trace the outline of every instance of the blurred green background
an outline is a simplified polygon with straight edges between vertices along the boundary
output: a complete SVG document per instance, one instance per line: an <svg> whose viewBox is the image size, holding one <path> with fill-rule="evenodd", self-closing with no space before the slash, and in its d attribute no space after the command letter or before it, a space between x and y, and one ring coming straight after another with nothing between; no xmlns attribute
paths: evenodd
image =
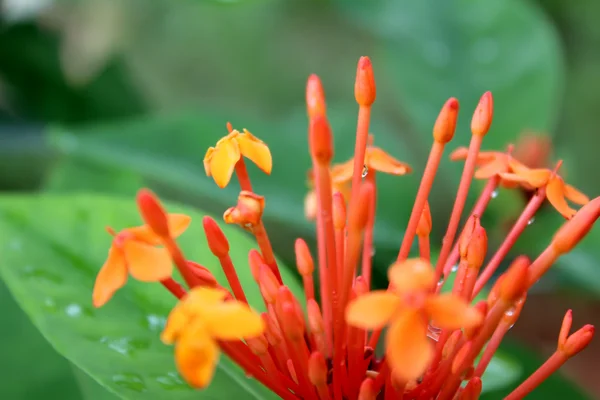
<svg viewBox="0 0 600 400"><path fill-rule="evenodd" d="M461 101L461 116L453 147L468 144L470 116L482 92L492 90L495 98L495 121L483 148L499 150L519 141L525 131L551 142L550 163L564 158L563 173L567 180L594 198L598 193L598 137L600 93L600 3L594 0L563 1L555 0L245 0L235 1L179 0L0 0L0 189L4 192L100 193L132 196L140 186L149 186L168 199L219 213L235 201L235 185L221 191L204 175L202 160L205 150L226 133L225 123L230 120L237 129L247 128L270 145L274 160L274 173L268 178L254 168L251 172L257 193L267 196L266 218L277 253L285 260L292 260L293 237L314 238L313 227L303 219L306 171L310 164L307 149L304 86L309 73L318 73L324 83L336 144L336 161L344 161L352 155L357 107L352 96L357 58L368 54L373 62L378 89L371 128L377 144L415 168L412 177L380 177L376 231L376 285L385 284L385 269L397 251L431 142L431 127L443 102L452 95ZM43 397L101 399L107 396L95 383L56 353L22 313L4 286L0 286L0 399L35 399ZM586 312L574 308L576 325L600 320L600 242L600 231L596 228L575 252L565 257L536 288L539 297L561 301L544 321L550 333L547 339L530 326L516 326L504 353L519 377L537 367L553 345L564 311L574 302ZM593 346L565 374L543 385L536 398L600 398L600 384L589 371L598 366L599 348ZM434 221L434 243L439 243L454 197L462 166L444 160L430 200ZM501 191L483 220L494 249L524 203L519 193ZM562 219L551 209L543 208L509 257L522 252L533 256L546 246ZM508 389L499 384L487 397L500 398Z"/></svg>

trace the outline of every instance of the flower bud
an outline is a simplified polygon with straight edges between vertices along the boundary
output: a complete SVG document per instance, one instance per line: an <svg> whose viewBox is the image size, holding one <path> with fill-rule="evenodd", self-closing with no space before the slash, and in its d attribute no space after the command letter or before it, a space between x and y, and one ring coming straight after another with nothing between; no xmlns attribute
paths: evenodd
<svg viewBox="0 0 600 400"><path fill-rule="evenodd" d="M138 208L144 221L156 235L162 238L168 238L170 237L168 220L167 215L159 200L154 193L147 189L141 189L137 195L137 200Z"/></svg>
<svg viewBox="0 0 600 400"><path fill-rule="evenodd" d="M196 277L199 281L199 285L209 287L215 288L218 286L218 282L214 276L208 269L201 265L195 262L191 261L187 261L187 266Z"/></svg>
<svg viewBox="0 0 600 400"><path fill-rule="evenodd" d="M317 387L323 386L327 384L327 374L328 370L324 356L318 351L314 351L310 356L308 364L308 373L309 379L312 384Z"/></svg>
<svg viewBox="0 0 600 400"><path fill-rule="evenodd" d="M505 276L500 283L498 296L508 303L512 303L518 300L524 293L528 284L528 276L530 261L526 256L519 256L511 265L505 274Z"/></svg>
<svg viewBox="0 0 600 400"><path fill-rule="evenodd" d="M570 252L587 234L600 215L600 197L597 197L584 206L569 220L564 223L555 235L551 243L554 249L558 254L562 254Z"/></svg>
<svg viewBox="0 0 600 400"><path fill-rule="evenodd" d="M261 316L265 324L265 336L270 345L271 346L276 347L281 343L283 339L279 325L277 321L271 315L267 313L263 313Z"/></svg>
<svg viewBox="0 0 600 400"><path fill-rule="evenodd" d="M487 236L484 228L480 224L480 220L477 215L472 215L467 222L459 241L459 251L461 260L466 261L468 267L478 269L482 266L487 252Z"/></svg>
<svg viewBox="0 0 600 400"><path fill-rule="evenodd" d="M376 400L378 392L375 387L375 381L371 378L366 378L362 383L359 390L358 400Z"/></svg>
<svg viewBox="0 0 600 400"><path fill-rule="evenodd" d="M333 220L334 228L339 231L344 229L346 225L346 206L343 194L339 192L335 192L333 195L332 202L333 202L332 207Z"/></svg>
<svg viewBox="0 0 600 400"><path fill-rule="evenodd" d="M433 137L436 142L444 144L449 142L453 137L455 132L459 108L459 104L458 100L454 98L450 98L444 105L435 123L433 130Z"/></svg>
<svg viewBox="0 0 600 400"><path fill-rule="evenodd" d="M479 399L482 389L482 381L480 377L473 377L467 384L460 394L459 400L475 400Z"/></svg>
<svg viewBox="0 0 600 400"><path fill-rule="evenodd" d="M493 115L493 98L492 93L489 91L483 94L475 111L472 119L471 126L471 130L474 135L482 136L486 135L489 130L492 123Z"/></svg>
<svg viewBox="0 0 600 400"><path fill-rule="evenodd" d="M303 276L312 276L314 269L314 264L313 259L306 243L304 240L299 238L295 242L295 246L296 262L299 273Z"/></svg>
<svg viewBox="0 0 600 400"><path fill-rule="evenodd" d="M268 350L268 346L269 344L267 340L264 335L260 335L253 338L246 338L245 341L248 346L252 352L256 355L260 356L266 354Z"/></svg>
<svg viewBox="0 0 600 400"><path fill-rule="evenodd" d="M310 119L309 136L309 147L312 158L320 165L328 165L333 157L333 138L330 126L325 116L318 115Z"/></svg>
<svg viewBox="0 0 600 400"><path fill-rule="evenodd" d="M274 303L276 298L278 289L279 289L280 285L278 280L270 268L266 265L261 265L260 269L259 280L259 284L260 290L266 302L270 304Z"/></svg>
<svg viewBox="0 0 600 400"><path fill-rule="evenodd" d="M453 374L455 374L463 370L468 365L464 365L467 361L467 357L471 351L473 346L473 341L468 341L463 345L457 353L452 363L451 369Z"/></svg>
<svg viewBox="0 0 600 400"><path fill-rule="evenodd" d="M237 224L245 228L251 229L260 223L264 209L265 203L264 197L248 191L241 191L238 197L238 201L237 205L226 210L223 217L226 223L231 224Z"/></svg>
<svg viewBox="0 0 600 400"><path fill-rule="evenodd" d="M254 279L257 283L259 281L261 265L262 266L266 264L261 254L255 249L251 249L248 254L248 260L251 272Z"/></svg>
<svg viewBox="0 0 600 400"><path fill-rule="evenodd" d="M561 350L566 353L568 357L572 357L587 347L593 338L595 331L594 325L589 324L584 326L580 329L568 337L564 345Z"/></svg>
<svg viewBox="0 0 600 400"><path fill-rule="evenodd" d="M425 205L420 217L416 232L417 236L422 237L426 237L430 234L432 227L432 219L429 204L426 200Z"/></svg>
<svg viewBox="0 0 600 400"><path fill-rule="evenodd" d="M211 251L216 257L221 258L227 256L229 252L229 245L228 241L223 232L214 219L206 215L203 219L203 225L208 244Z"/></svg>
<svg viewBox="0 0 600 400"><path fill-rule="evenodd" d="M372 64L369 57L361 57L358 62L355 86L355 99L359 105L369 107L374 103L376 96L376 88Z"/></svg>
<svg viewBox="0 0 600 400"><path fill-rule="evenodd" d="M319 333L323 332L325 328L323 318L318 303L313 299L309 299L307 303L307 310L309 330L314 333Z"/></svg>
<svg viewBox="0 0 600 400"><path fill-rule="evenodd" d="M307 105L308 117L311 118L318 116L325 116L326 112L326 108L325 97L323 87L320 79L317 75L313 74L309 78L307 83L306 92L306 101Z"/></svg>
<svg viewBox="0 0 600 400"><path fill-rule="evenodd" d="M566 342L570 332L572 324L572 310L569 309L565 314L561 327L558 340L558 348L560 348L564 346Z"/></svg>
<svg viewBox="0 0 600 400"><path fill-rule="evenodd" d="M360 185L357 204L358 202L357 212L350 214L348 222L348 228L355 231L362 231L366 226L368 219L370 204L373 200L374 192L374 186L372 182L368 181L363 181Z"/></svg>

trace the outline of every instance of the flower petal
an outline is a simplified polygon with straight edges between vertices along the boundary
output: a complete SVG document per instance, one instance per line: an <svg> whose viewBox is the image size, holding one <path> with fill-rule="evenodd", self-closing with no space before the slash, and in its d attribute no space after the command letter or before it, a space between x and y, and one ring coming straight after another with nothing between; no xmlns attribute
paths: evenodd
<svg viewBox="0 0 600 400"><path fill-rule="evenodd" d="M434 325L443 329L450 329L471 328L481 323L483 317L479 311L471 306L465 301L459 297L450 293L445 293L428 297L425 304L425 311L433 321Z"/></svg>
<svg viewBox="0 0 600 400"><path fill-rule="evenodd" d="M316 219L317 209L317 198L316 191L312 190L307 194L305 198L304 205L305 218L309 221L313 221Z"/></svg>
<svg viewBox="0 0 600 400"><path fill-rule="evenodd" d="M575 215L576 211L570 207L566 201L564 191L564 182L561 177L556 176L551 179L547 186L546 191L546 196L548 200L552 205L564 218L569 219Z"/></svg>
<svg viewBox="0 0 600 400"><path fill-rule="evenodd" d="M109 251L108 257L98 274L95 283L92 296L94 307L100 307L107 303L116 291L117 290L124 286L127 280L127 271L123 254L118 248L112 246Z"/></svg>
<svg viewBox="0 0 600 400"><path fill-rule="evenodd" d="M508 172L508 166L505 160L498 158L493 161L482 164L482 166L475 171L474 177L477 179L488 179L494 176L504 172Z"/></svg>
<svg viewBox="0 0 600 400"><path fill-rule="evenodd" d="M180 236L189 226L191 222L191 217L187 215L183 214L168 214L167 219L168 217L168 223L170 234L172 238L176 238Z"/></svg>
<svg viewBox="0 0 600 400"><path fill-rule="evenodd" d="M423 374L431 361L433 357L433 346L427 337L427 324L422 315L416 310L409 310L404 312L391 324L386 336L386 353L387 359L394 374L399 380L406 382L417 379Z"/></svg>
<svg viewBox="0 0 600 400"><path fill-rule="evenodd" d="M566 198L574 203L581 205L585 205L586 204L590 201L588 196L587 196L583 193L572 186L568 184L564 183L564 194Z"/></svg>
<svg viewBox="0 0 600 400"><path fill-rule="evenodd" d="M409 165L398 160L393 157L380 148L376 147L368 147L366 151L366 163L368 168L371 168L377 171L393 175L403 175L411 172L412 170Z"/></svg>
<svg viewBox="0 0 600 400"><path fill-rule="evenodd" d="M211 176L210 162L212 158L212 155L215 149L214 147L208 147L207 151L203 160L203 164L204 166L206 175L209 177Z"/></svg>
<svg viewBox="0 0 600 400"><path fill-rule="evenodd" d="M359 328L372 330L381 328L387 324L400 307L401 301L399 297L394 293L390 291L379 290L370 292L359 297L352 301L348 306L346 310L346 320L348 324Z"/></svg>
<svg viewBox="0 0 600 400"><path fill-rule="evenodd" d="M352 159L340 164L335 164L331 169L331 176L333 184L339 184L348 182L352 180L353 173L354 159Z"/></svg>
<svg viewBox="0 0 600 400"><path fill-rule="evenodd" d="M451 161L455 161L466 160L468 153L468 148L463 146L454 150L450 155L450 159Z"/></svg>
<svg viewBox="0 0 600 400"><path fill-rule="evenodd" d="M182 305L182 303L178 303L173 309L169 315L164 329L161 335L161 341L166 344L171 344L176 341L185 328L188 324L192 316L188 313Z"/></svg>
<svg viewBox="0 0 600 400"><path fill-rule="evenodd" d="M423 259L417 258L413 258L400 263L395 263L388 269L388 276L393 288L397 293L401 294L414 291L427 290L433 286L435 278L435 274L430 263Z"/></svg>
<svg viewBox="0 0 600 400"><path fill-rule="evenodd" d="M201 317L212 337L221 340L236 340L255 337L263 333L265 328L264 322L260 315L245 304L234 300L231 300L211 307L207 307L202 310Z"/></svg>
<svg viewBox="0 0 600 400"><path fill-rule="evenodd" d="M271 153L267 145L252 135L246 130L244 128L244 134L238 135L236 139L240 149L240 152L258 166L261 170L267 174L270 174L272 169L272 158Z"/></svg>
<svg viewBox="0 0 600 400"><path fill-rule="evenodd" d="M213 339L209 336L208 332L198 329L199 330L189 331L182 335L176 345L175 352L176 363L179 371L183 378L192 386L196 388L203 388L207 386L212 379L219 357L219 350L217 345Z"/></svg>
<svg viewBox="0 0 600 400"><path fill-rule="evenodd" d="M136 240L130 239L123 242L123 249L128 269L133 278L143 282L157 282L171 276L173 267L169 253L165 248L158 248Z"/></svg>
<svg viewBox="0 0 600 400"><path fill-rule="evenodd" d="M181 304L185 304L187 310L192 311L197 308L202 309L205 307L210 307L221 303L227 296L227 292L223 289L204 287L197 287L190 290L186 296L182 300Z"/></svg>
<svg viewBox="0 0 600 400"><path fill-rule="evenodd" d="M184 214L168 214L167 216L170 234L172 238L177 238L188 228L192 218ZM158 245L161 243L161 239L153 233L150 227L146 225L141 225L143 226L127 228L122 231L129 233L134 236L136 240L144 242L153 245Z"/></svg>
<svg viewBox="0 0 600 400"><path fill-rule="evenodd" d="M230 180L236 164L240 158L240 150L237 141L233 138L226 138L220 140L217 145L212 154L209 166L212 177L217 185L222 188L226 187Z"/></svg>

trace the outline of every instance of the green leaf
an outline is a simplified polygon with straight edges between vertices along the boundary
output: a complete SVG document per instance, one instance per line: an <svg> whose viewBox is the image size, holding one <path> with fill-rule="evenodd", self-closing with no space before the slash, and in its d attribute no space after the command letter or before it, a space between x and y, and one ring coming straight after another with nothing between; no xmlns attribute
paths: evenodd
<svg viewBox="0 0 600 400"><path fill-rule="evenodd" d="M158 284L142 284L131 280L105 307L98 309L91 308L91 292L96 274L106 257L111 237L102 231L107 224L117 229L140 224L133 201L85 195L47 196L11 196L0 199L0 234L2 275L15 298L41 332L59 352L101 384L125 399L195 399L199 394L188 387L176 373L172 348L160 343L159 336L166 317L176 300ZM247 377L229 360L222 356L213 384L202 394L209 398L274 398L266 389ZM179 241L187 257L200 262L212 271L221 283L226 284L222 271L206 245L200 220L204 213L169 205L169 211L187 212L195 221ZM232 245L231 255L250 302L260 310L260 292L252 280L247 263L247 252L254 244L240 230L225 225L224 230ZM295 293L301 293L297 282L287 269L281 268L284 279Z"/></svg>
<svg viewBox="0 0 600 400"><path fill-rule="evenodd" d="M483 386L482 393L492 392L496 390L504 389L509 385L514 384L521 374L521 369L518 359L511 357L502 351L498 351L491 360L482 377Z"/></svg>
<svg viewBox="0 0 600 400"><path fill-rule="evenodd" d="M433 119L446 99L453 96L459 99L462 111L457 132L468 133L472 113L481 95L489 89L494 94L495 116L491 131L485 138L484 146L500 150L526 128L550 133L555 127L563 77L563 61L556 32L546 18L532 3L518 0L497 1L491 0L454 0L441 3L435 0L416 1L406 0L388 0L338 2L341 9L379 41L373 58L381 61L384 77L383 90L398 96L411 124L421 133L430 131ZM453 145L468 143L469 135L457 135Z"/></svg>

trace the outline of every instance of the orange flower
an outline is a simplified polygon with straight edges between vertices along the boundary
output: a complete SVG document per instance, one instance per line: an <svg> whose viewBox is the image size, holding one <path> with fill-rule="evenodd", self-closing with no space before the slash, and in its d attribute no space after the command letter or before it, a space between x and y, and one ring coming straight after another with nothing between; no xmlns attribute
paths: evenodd
<svg viewBox="0 0 600 400"><path fill-rule="evenodd" d="M494 151L483 151L478 153L476 163L479 168L475 171L474 178L483 180L491 178L496 175L500 175L503 173L511 172L510 165L511 156L510 153L506 153ZM450 154L450 159L453 161L462 161L466 160L468 153L468 148L464 147L460 147ZM509 188L513 188L519 185L511 181L501 180L500 182L502 186Z"/></svg>
<svg viewBox="0 0 600 400"><path fill-rule="evenodd" d="M143 282L156 282L170 277L172 272L172 261L166 248L158 247L160 240L147 225L137 227L124 229L116 235L110 230L114 237L107 259L97 276L93 292L93 305L98 308L107 303L116 291L125 285L129 272L133 278ZM169 214L168 218L170 231L174 238L182 234L189 225L191 217L181 214Z"/></svg>
<svg viewBox="0 0 600 400"><path fill-rule="evenodd" d="M370 169L392 175L403 175L412 172L411 166L396 159L380 148L372 145L373 141L373 136L369 135L369 143L366 148L363 172L365 175ZM332 170L333 182L338 184L352 180L354 165L354 159L351 159L341 164L333 165Z"/></svg>
<svg viewBox="0 0 600 400"><path fill-rule="evenodd" d="M346 320L350 325L371 330L380 329L389 323L389 328L386 338L386 356L391 368L398 379L408 381L419 378L428 366L434 354L433 346L427 337L429 319L438 327L448 329L470 328L478 325L482 320L481 313L459 297L452 294L431 294L429 291L434 284L435 274L430 264L425 259L412 259L392 265L388 272L392 290L386 291L373 291L357 298L350 303L346 311Z"/></svg>
<svg viewBox="0 0 600 400"><path fill-rule="evenodd" d="M569 206L567 199L579 205L584 205L589 202L589 198L584 194L565 182L563 178L554 171L545 168L533 169L528 168L513 158L510 162L510 166L514 173L505 173L501 174L502 180L511 181L517 183L529 190L537 189L545 186L547 199L557 211L567 219L572 218L576 211Z"/></svg>
<svg viewBox="0 0 600 400"><path fill-rule="evenodd" d="M219 140L214 148L212 146L208 149L204 158L204 165L207 176L212 176L216 184L222 188L226 187L230 180L237 162L244 156L252 161L266 174L270 174L272 169L272 159L270 151L267 145L263 142L244 129L242 134L236 130L231 131L228 135Z"/></svg>
<svg viewBox="0 0 600 400"><path fill-rule="evenodd" d="M224 301L228 294L225 290L202 287L197 287L190 291L171 312L161 336L162 341L167 344L176 344L175 357L178 368L182 376L194 387L203 388L209 384L213 376L220 354L217 340L237 340L259 336L263 333L265 328L263 318L245 304L236 300Z"/></svg>

